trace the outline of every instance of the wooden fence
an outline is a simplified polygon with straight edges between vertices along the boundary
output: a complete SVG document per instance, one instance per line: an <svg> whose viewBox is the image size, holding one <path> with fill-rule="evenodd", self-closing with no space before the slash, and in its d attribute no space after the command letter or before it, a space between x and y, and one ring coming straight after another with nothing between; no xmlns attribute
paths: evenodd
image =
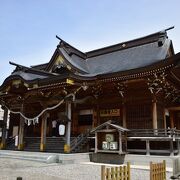
<svg viewBox="0 0 180 180"><path fill-rule="evenodd" d="M166 180L166 163L164 159L162 163L154 163L150 162L150 180Z"/></svg>
<svg viewBox="0 0 180 180"><path fill-rule="evenodd" d="M127 165L120 166L118 167L114 167L108 168L103 165L102 167L101 165L101 180L130 180L130 164L128 161Z"/></svg>

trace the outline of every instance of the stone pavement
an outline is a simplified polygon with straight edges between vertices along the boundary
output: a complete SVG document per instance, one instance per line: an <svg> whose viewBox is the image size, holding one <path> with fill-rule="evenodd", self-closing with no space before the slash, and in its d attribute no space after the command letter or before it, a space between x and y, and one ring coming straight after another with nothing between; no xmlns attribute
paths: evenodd
<svg viewBox="0 0 180 180"><path fill-rule="evenodd" d="M95 168L95 167L91 165L71 164L66 164L62 165L57 163L49 164L38 162L24 160L5 158L0 158L0 180L16 180L18 176L19 177L22 177L23 180L91 180L95 180L100 178L100 166ZM93 171L95 174L92 175Z"/></svg>
<svg viewBox="0 0 180 180"><path fill-rule="evenodd" d="M57 163L49 164L38 162L24 160L5 158L0 158L0 180L16 180L18 176L19 177L22 177L23 180L98 180L100 179L101 169L101 164L88 162L86 163L67 164L63 164ZM148 180L149 178L149 172L148 168L140 168L136 167L136 168L132 166L131 171L131 179L134 180ZM167 178L168 180L171 174L173 173L169 172L167 174Z"/></svg>

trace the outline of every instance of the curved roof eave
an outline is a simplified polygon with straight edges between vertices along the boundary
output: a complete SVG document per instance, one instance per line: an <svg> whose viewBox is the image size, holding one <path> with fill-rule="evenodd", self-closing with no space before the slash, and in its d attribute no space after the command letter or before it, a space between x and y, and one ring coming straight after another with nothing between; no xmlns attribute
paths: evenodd
<svg viewBox="0 0 180 180"><path fill-rule="evenodd" d="M0 90L1 90L6 86L8 82L12 80L19 79L24 82L28 84L38 83L39 85L52 84L51 82L60 82L65 79L69 78L80 81L88 81L101 80L110 78L119 77L123 80L138 78L151 75L151 74L160 72L173 67L177 65L180 61L180 53L177 53L177 54L170 57L164 60L162 60L158 62L148 66L135 69L131 70L127 70L125 71L112 73L106 74L102 74L93 76L72 74L60 75L49 77L42 79L37 78L32 80L26 80L22 78L22 77L18 75L10 76L7 78L5 80L1 86L0 85Z"/></svg>
<svg viewBox="0 0 180 180"><path fill-rule="evenodd" d="M10 76L6 78L0 87L0 91L2 91L8 84L9 83L14 80L21 80L23 83L30 84L28 85L32 84L39 83L37 82L41 79L37 78L32 80L26 80L19 75L13 75L15 76Z"/></svg>
<svg viewBox="0 0 180 180"><path fill-rule="evenodd" d="M158 62L152 64L145 67L136 68L136 69L129 70L118 72L111 73L107 74L102 74L95 76L99 79L108 78L119 76L119 77L122 76L126 76L128 79L128 76L136 75L138 75L138 74L143 76L143 72L145 76L146 71L148 74L153 73L158 72L158 70L164 70L168 68L176 66L179 62L180 64L180 53L178 53L164 60L162 60ZM133 76L135 77L137 76Z"/></svg>

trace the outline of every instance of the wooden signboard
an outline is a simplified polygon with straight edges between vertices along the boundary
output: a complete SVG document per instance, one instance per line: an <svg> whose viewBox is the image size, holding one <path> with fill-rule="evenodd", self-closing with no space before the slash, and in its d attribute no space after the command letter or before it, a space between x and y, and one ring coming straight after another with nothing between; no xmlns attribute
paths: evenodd
<svg viewBox="0 0 180 180"><path fill-rule="evenodd" d="M120 109L103 109L105 110L100 110L100 116L103 117L107 117L116 116L120 116Z"/></svg>

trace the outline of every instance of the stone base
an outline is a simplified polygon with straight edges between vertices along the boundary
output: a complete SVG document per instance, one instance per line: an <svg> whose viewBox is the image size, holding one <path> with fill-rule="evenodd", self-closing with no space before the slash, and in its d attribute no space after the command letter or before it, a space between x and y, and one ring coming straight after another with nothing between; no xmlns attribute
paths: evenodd
<svg viewBox="0 0 180 180"><path fill-rule="evenodd" d="M46 151L45 150L46 145L42 143L40 145L40 151L42 152Z"/></svg>
<svg viewBox="0 0 180 180"><path fill-rule="evenodd" d="M0 146L1 151L2 150L6 148L6 147L5 143L1 143Z"/></svg>
<svg viewBox="0 0 180 180"><path fill-rule="evenodd" d="M19 144L18 146L18 150L24 150L24 144Z"/></svg>
<svg viewBox="0 0 180 180"><path fill-rule="evenodd" d="M124 162L125 155L114 154L106 153L92 153L94 154L90 154L90 159L92 162L101 163L116 164L123 164Z"/></svg>

